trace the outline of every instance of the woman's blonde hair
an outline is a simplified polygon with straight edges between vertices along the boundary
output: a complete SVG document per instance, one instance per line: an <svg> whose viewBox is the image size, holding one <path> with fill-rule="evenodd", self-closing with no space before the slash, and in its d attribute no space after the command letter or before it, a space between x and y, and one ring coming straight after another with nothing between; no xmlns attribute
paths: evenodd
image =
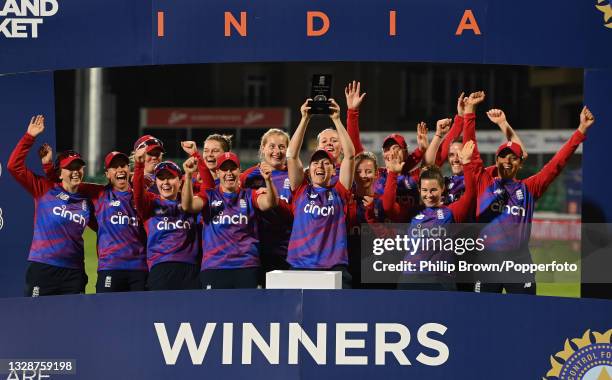
<svg viewBox="0 0 612 380"><path fill-rule="evenodd" d="M259 154L260 160L263 160L263 149L265 145L266 145L269 138L274 135L281 136L286 140L286 144L288 148L290 138L288 134L284 131L276 128L271 128L262 135L260 145Z"/></svg>
<svg viewBox="0 0 612 380"><path fill-rule="evenodd" d="M232 139L233 135L211 134L204 140L204 144L208 141L210 140L219 142L224 152L228 152L231 151Z"/></svg>

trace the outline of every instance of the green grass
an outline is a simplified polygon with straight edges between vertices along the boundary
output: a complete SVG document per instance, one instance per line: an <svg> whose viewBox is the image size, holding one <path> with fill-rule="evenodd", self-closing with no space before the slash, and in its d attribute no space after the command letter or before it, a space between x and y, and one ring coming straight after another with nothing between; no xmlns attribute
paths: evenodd
<svg viewBox="0 0 612 380"><path fill-rule="evenodd" d="M89 228L87 228L84 235L85 263L85 267L86 273L88 277L88 283L86 287L86 294L95 294L95 287L97 279L97 264L96 242L97 236L95 232Z"/></svg>
<svg viewBox="0 0 612 380"><path fill-rule="evenodd" d="M580 273L575 274L559 274L549 275L537 274L537 294L544 296L570 297L579 298L581 294L580 291ZM534 262L539 263L548 263L553 260L577 263L580 267L580 252L575 250L568 242L549 241L547 242L537 242L537 245L531 249ZM95 293L95 286L97 279L96 233L87 227L84 235L85 249L85 267L88 278L88 283L86 289L86 294L91 294Z"/></svg>

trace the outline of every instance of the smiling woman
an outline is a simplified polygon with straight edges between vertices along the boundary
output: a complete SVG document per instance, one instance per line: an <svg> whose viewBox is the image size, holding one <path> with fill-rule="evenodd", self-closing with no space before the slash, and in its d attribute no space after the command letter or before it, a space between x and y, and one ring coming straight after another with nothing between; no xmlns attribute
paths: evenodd
<svg viewBox="0 0 612 380"><path fill-rule="evenodd" d="M43 115L39 115L32 118L25 134L21 139L9 158L8 169L11 174L35 199L35 210L34 233L28 259L30 263L27 270L25 296L32 296L83 293L87 280L83 265L84 255L82 233L93 215L93 206L87 195L78 191L83 177L83 167L85 163L77 152L67 152L57 159L57 164L60 169L61 182L57 183L36 175L25 166L25 159L37 136L45 130Z"/></svg>

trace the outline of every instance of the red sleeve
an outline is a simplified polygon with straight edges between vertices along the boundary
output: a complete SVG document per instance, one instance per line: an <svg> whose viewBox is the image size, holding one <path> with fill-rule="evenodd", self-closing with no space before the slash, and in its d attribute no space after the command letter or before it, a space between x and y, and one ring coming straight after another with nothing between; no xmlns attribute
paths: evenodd
<svg viewBox="0 0 612 380"><path fill-rule="evenodd" d="M36 139L27 132L20 140L10 155L7 165L8 170L18 183L20 183L33 197L39 197L45 193L49 189L54 186L53 182L36 175L25 166L25 159L35 140Z"/></svg>
<svg viewBox="0 0 612 380"><path fill-rule="evenodd" d="M359 118L359 110L352 109L348 109L347 114L347 132L355 148L355 154L359 154L365 150L362 144L360 139Z"/></svg>
<svg viewBox="0 0 612 380"><path fill-rule="evenodd" d="M147 191L146 192L144 181L144 164L136 162L134 168L133 187L133 192L135 205L137 212L142 220L146 220L151 216L152 200L155 196L155 195Z"/></svg>
<svg viewBox="0 0 612 380"><path fill-rule="evenodd" d="M479 152L478 147L475 130L475 124L476 118L474 113L468 113L464 115L463 136L463 142L465 143L471 139L475 145L474 151L472 155L471 164L474 164L474 173L476 188L476 197L483 193L488 186L493 182L493 175L496 171L485 167Z"/></svg>
<svg viewBox="0 0 612 380"><path fill-rule="evenodd" d="M46 163L48 164L43 164L43 172L45 173L45 177L50 181L55 182L58 180L56 170L52 163Z"/></svg>
<svg viewBox="0 0 612 380"><path fill-rule="evenodd" d="M408 215L408 210L403 209L400 205L396 200L397 184L397 180L398 174L394 172L388 171L385 186L384 192L381 198L383 205L383 209L387 218L391 220L396 222L405 221Z"/></svg>
<svg viewBox="0 0 612 380"><path fill-rule="evenodd" d="M402 172L402 174L408 175L422 160L424 155L420 148L416 148L407 158L404 165Z"/></svg>
<svg viewBox="0 0 612 380"><path fill-rule="evenodd" d="M477 163L471 162L468 164L463 166L464 170L464 174L465 192L458 201L453 203L448 206L452 212L455 223L462 223L470 219L475 213L475 207L477 194L476 187L476 182L475 171L477 167Z"/></svg>
<svg viewBox="0 0 612 380"><path fill-rule="evenodd" d="M215 186L215 182L210 171L206 165L204 160L202 156L197 152L191 155L197 159L198 167L198 171L202 182L200 186L200 190L213 189Z"/></svg>
<svg viewBox="0 0 612 380"><path fill-rule="evenodd" d="M258 165L255 165L247 169L241 173L239 179L240 179L240 183L242 187L245 187L245 184L248 177L254 170L258 168Z"/></svg>
<svg viewBox="0 0 612 380"><path fill-rule="evenodd" d="M436 166L440 167L447 161L448 157L449 148L453 141L457 139L461 135L463 128L463 116L456 115L452 126L450 130L443 140L439 150L438 151L435 162Z"/></svg>
<svg viewBox="0 0 612 380"><path fill-rule="evenodd" d="M284 216L288 217L288 221L289 219L290 221L293 216L293 206L282 199L279 199L279 202L277 207L281 212Z"/></svg>
<svg viewBox="0 0 612 380"><path fill-rule="evenodd" d="M257 200L259 196L259 195L255 189L251 189L251 193L253 205L257 210L259 210L259 206L258 205Z"/></svg>
<svg viewBox="0 0 612 380"><path fill-rule="evenodd" d="M334 187L338 192L343 199L346 206L350 201L352 196L351 192L344 187L340 181L337 181Z"/></svg>
<svg viewBox="0 0 612 380"><path fill-rule="evenodd" d="M366 207L365 212L365 217L366 221L368 224L377 223L378 221L375 214L374 209L375 202L373 201L370 205Z"/></svg>
<svg viewBox="0 0 612 380"><path fill-rule="evenodd" d="M578 147L586 138L584 134L578 130L576 130L571 137L546 165L536 174L524 180L525 185L529 191L536 199L542 196L548 187L560 173L565 166L570 158Z"/></svg>

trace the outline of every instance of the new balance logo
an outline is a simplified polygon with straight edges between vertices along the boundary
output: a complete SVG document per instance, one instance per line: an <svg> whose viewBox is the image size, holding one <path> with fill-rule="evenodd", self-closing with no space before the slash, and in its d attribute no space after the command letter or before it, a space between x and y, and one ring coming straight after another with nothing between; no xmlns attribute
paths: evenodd
<svg viewBox="0 0 612 380"><path fill-rule="evenodd" d="M223 201L219 200L216 200L211 202L212 207L217 207L223 204Z"/></svg>
<svg viewBox="0 0 612 380"><path fill-rule="evenodd" d="M61 200L66 201L70 198L68 194L62 192L60 193L59 193L56 197Z"/></svg>
<svg viewBox="0 0 612 380"><path fill-rule="evenodd" d="M110 204L110 206L115 207L119 207L121 204L119 200L114 200L116 201L111 201Z"/></svg>

